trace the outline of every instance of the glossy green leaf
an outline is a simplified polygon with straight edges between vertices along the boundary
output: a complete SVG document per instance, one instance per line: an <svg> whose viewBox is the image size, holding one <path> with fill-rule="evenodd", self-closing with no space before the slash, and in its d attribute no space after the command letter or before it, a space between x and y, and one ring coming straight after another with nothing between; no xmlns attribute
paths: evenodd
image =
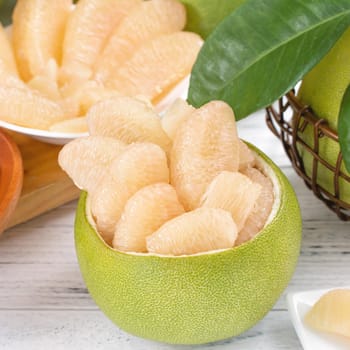
<svg viewBox="0 0 350 350"><path fill-rule="evenodd" d="M180 0L185 4L187 11L187 21L186 30L195 32L199 34L205 39L212 31L222 20L239 6L247 0Z"/></svg>
<svg viewBox="0 0 350 350"><path fill-rule="evenodd" d="M12 12L16 2L15 0L0 0L0 21L3 25L7 25L11 23L11 18Z"/></svg>
<svg viewBox="0 0 350 350"><path fill-rule="evenodd" d="M197 107L213 99L223 100L230 104L235 111L236 118L240 119L259 109L269 105L293 87L330 49L350 24L350 0L248 0L235 11L222 21L205 42L192 71L188 101Z"/></svg>
<svg viewBox="0 0 350 350"><path fill-rule="evenodd" d="M340 110L338 121L338 130L339 140L344 161L347 171L350 172L350 85L349 85L343 97Z"/></svg>

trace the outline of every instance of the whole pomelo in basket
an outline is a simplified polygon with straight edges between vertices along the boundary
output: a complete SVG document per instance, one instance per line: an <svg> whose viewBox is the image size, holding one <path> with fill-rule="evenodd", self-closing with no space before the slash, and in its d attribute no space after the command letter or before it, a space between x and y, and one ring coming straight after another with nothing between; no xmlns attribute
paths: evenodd
<svg viewBox="0 0 350 350"><path fill-rule="evenodd" d="M200 254L173 257L142 253L126 253L115 250L106 245L97 232L91 215L88 195L83 192L77 209L75 227L76 250L81 271L89 292L102 311L117 325L124 330L140 337L176 344L198 344L216 341L238 335L254 325L271 309L287 285L294 271L299 254L301 237L301 222L300 211L294 191L286 178L273 162L254 148L261 167L274 183L275 203L267 224L254 239L237 247Z"/></svg>
<svg viewBox="0 0 350 350"><path fill-rule="evenodd" d="M332 49L314 69L305 76L301 85L298 95L302 103L311 107L313 111L318 117L326 120L331 128L336 132L341 102L345 91L350 82L350 28L343 35ZM335 167L340 149L339 143L332 140L326 137L321 137L319 147L319 155L330 164ZM318 171L317 182L333 195L334 193L334 173L322 164L318 162ZM313 156L302 147L299 147L299 149L307 175L311 176L313 161ZM343 179L339 177L340 193L340 198L345 202L350 204L350 184ZM313 127L307 126L303 132L298 132L298 134L312 149L314 142ZM347 171L343 162L341 166L341 171L348 176L350 175Z"/></svg>

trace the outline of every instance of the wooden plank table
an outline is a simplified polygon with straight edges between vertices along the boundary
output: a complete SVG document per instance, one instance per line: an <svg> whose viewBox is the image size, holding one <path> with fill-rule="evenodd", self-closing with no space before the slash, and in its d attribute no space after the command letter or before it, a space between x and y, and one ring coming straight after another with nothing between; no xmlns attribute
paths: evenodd
<svg viewBox="0 0 350 350"><path fill-rule="evenodd" d="M267 129L262 116L259 113L239 124L240 136L262 148L282 169L288 177L295 189L301 205L303 218L303 239L301 255L294 277L280 299L266 317L254 327L237 338L213 344L197 347L176 347L143 340L125 333L113 325L96 306L90 297L81 278L75 255L73 236L73 224L76 201L63 205L37 218L7 230L0 239L0 349L5 350L75 349L176 350L205 350L209 349L222 350L295 350L302 349L290 320L286 304L286 293L314 289L350 285L350 223L343 223L308 191L292 169L282 147Z"/></svg>

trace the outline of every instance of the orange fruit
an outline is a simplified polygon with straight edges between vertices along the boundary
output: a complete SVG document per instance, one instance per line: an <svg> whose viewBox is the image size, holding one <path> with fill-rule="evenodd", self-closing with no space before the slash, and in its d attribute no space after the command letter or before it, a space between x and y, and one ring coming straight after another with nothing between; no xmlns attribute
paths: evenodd
<svg viewBox="0 0 350 350"><path fill-rule="evenodd" d="M166 111L164 115L161 119L162 126L165 131L171 140L174 140L177 131L182 123L187 120L195 109L185 101L179 97Z"/></svg>
<svg viewBox="0 0 350 350"><path fill-rule="evenodd" d="M255 168L247 168L241 172L245 175L255 183L260 185L261 189L260 194L257 199L256 204L245 222L244 227L240 230L237 238L236 245L238 245L250 240L258 233L263 229L271 212L272 208L275 198L273 189L273 185L270 179L262 173L262 172Z"/></svg>
<svg viewBox="0 0 350 350"><path fill-rule="evenodd" d="M250 167L253 167L255 164L255 158L254 154L246 144L241 140L239 142L239 171L241 171Z"/></svg>
<svg viewBox="0 0 350 350"><path fill-rule="evenodd" d="M24 89L21 88L0 86L0 119L10 123L32 128L43 129L47 129L54 123L64 120L66 116L60 105L55 102L41 96L33 92L29 88Z"/></svg>
<svg viewBox="0 0 350 350"><path fill-rule="evenodd" d="M10 43L6 32L0 22L0 72L5 71L15 76L18 76L18 73L15 59L12 47Z"/></svg>
<svg viewBox="0 0 350 350"><path fill-rule="evenodd" d="M102 81L110 79L114 74L134 53L138 47L160 35L182 30L186 22L186 12L184 6L179 2L175 0L152 0L148 1L144 1L134 7L121 23L115 28L97 61L95 73L95 78Z"/></svg>
<svg viewBox="0 0 350 350"><path fill-rule="evenodd" d="M106 173L99 183L91 192L91 206L92 212L96 220L97 227L108 244L111 243L115 230L116 225L119 220L126 203L129 198L142 188L149 185L160 182L169 183L169 172L166 155L160 147L151 143L133 143L116 159L112 163L107 174Z"/></svg>
<svg viewBox="0 0 350 350"><path fill-rule="evenodd" d="M54 132L71 133L87 133L88 131L87 122L85 117L79 117L70 119L60 122L56 123L50 126L49 130Z"/></svg>
<svg viewBox="0 0 350 350"><path fill-rule="evenodd" d="M237 234L237 227L229 213L221 209L205 208L200 208L176 217L166 223L150 236L146 238L148 251L152 253L175 256L182 255L187 255L221 249L225 249L233 247Z"/></svg>
<svg viewBox="0 0 350 350"><path fill-rule="evenodd" d="M159 117L149 105L142 101L129 97L115 97L98 103L91 107L87 114L88 125L89 131L91 135L97 135L114 137L121 140L126 143L139 142L150 142L158 145L168 152L171 146L171 141L161 127L161 122Z"/></svg>
<svg viewBox="0 0 350 350"><path fill-rule="evenodd" d="M46 65L49 59L54 59L59 63L61 59L62 44L65 25L72 6L72 0L18 0L13 15L13 21L12 38L14 50L17 61L20 74L22 78L26 81L30 80L33 76L40 74L42 70Z"/></svg>
<svg viewBox="0 0 350 350"><path fill-rule="evenodd" d="M230 212L239 232L241 230L248 216L252 211L261 191L261 185L254 183L246 176L237 172L236 173L224 171L215 177L208 187L201 200L201 206L211 208L220 208Z"/></svg>
<svg viewBox="0 0 350 350"><path fill-rule="evenodd" d="M112 138L97 136L89 136L87 137L79 138L72 141L65 145L59 153L58 162L61 167L73 180L76 186L89 192L93 191L110 166L113 160L119 156L126 148L126 145L122 142Z"/></svg>
<svg viewBox="0 0 350 350"><path fill-rule="evenodd" d="M304 319L306 324L310 327L318 331L333 333L341 336L350 337L350 289L336 289L328 292L321 296L321 297L307 313Z"/></svg>
<svg viewBox="0 0 350 350"><path fill-rule="evenodd" d="M238 170L239 162L239 140L237 134L235 119L232 109L225 103L220 101L212 101L193 112L188 120L181 124L175 138L171 154L170 165L171 163L171 182L174 186L179 196L180 201L184 206L186 210L191 210L197 208L201 198L210 182L222 171L229 171L234 172Z"/></svg>
<svg viewBox="0 0 350 350"><path fill-rule="evenodd" d="M62 67L60 78L61 83L78 78L89 79L92 73L93 66L102 48L113 29L140 0L80 0L71 14L68 20L64 37Z"/></svg>
<svg viewBox="0 0 350 350"><path fill-rule="evenodd" d="M163 35L152 40L139 47L132 57L116 71L109 83L123 94L133 96L142 95L151 100L156 98L167 92L177 83L189 74L195 61L203 41L199 36L193 33L185 32L176 32L171 34Z"/></svg>
<svg viewBox="0 0 350 350"><path fill-rule="evenodd" d="M184 213L184 209L178 200L175 189L171 185L164 183L152 184L141 189L137 192L127 201L124 209L115 231L113 242L113 247L119 250L126 251L143 252L147 252L146 243L146 237L152 234L166 222L175 217Z"/></svg>

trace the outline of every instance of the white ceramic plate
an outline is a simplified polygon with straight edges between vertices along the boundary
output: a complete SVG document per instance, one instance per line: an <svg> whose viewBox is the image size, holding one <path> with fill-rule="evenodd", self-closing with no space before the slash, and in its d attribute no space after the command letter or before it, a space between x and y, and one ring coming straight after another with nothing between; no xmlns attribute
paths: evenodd
<svg viewBox="0 0 350 350"><path fill-rule="evenodd" d="M55 132L44 130L36 129L20 126L13 124L0 120L0 127L23 134L43 142L53 144L59 145L63 145L71 141L76 138L88 136L88 133L69 133ZM188 92L190 77L188 76L175 86L155 107L157 112L161 113L178 98L186 99Z"/></svg>
<svg viewBox="0 0 350 350"><path fill-rule="evenodd" d="M331 289L317 290L287 294L288 307L293 325L304 349L305 350L350 350L350 340L338 336L315 331L306 326L303 320L306 313L323 294L330 290ZM350 286L345 287L338 287L341 288L350 288Z"/></svg>

